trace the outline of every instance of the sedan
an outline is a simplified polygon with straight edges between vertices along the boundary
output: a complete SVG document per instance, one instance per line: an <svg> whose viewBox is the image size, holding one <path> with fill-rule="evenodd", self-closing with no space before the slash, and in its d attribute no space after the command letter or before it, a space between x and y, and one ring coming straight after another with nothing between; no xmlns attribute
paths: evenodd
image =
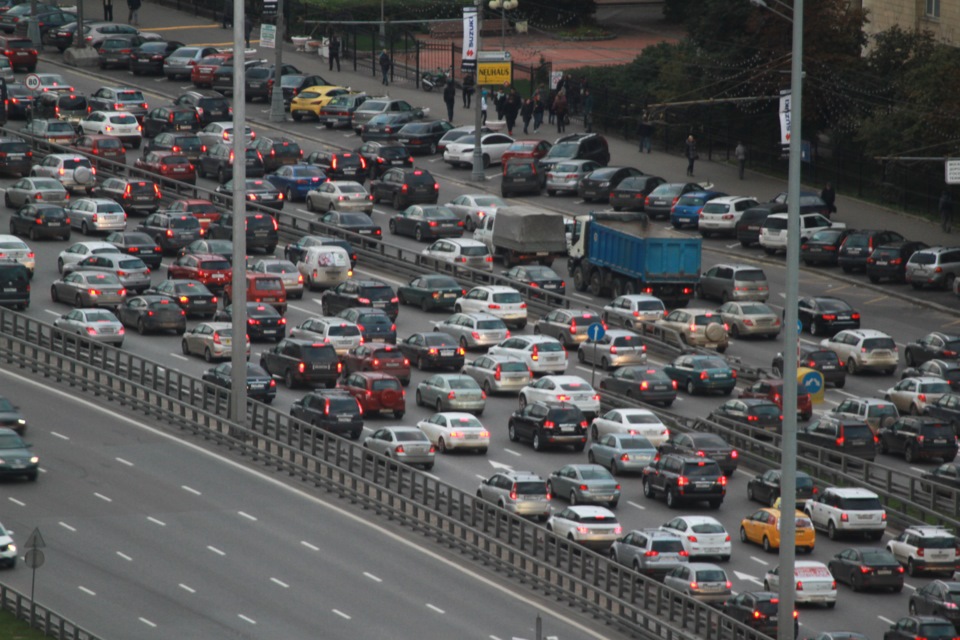
<svg viewBox="0 0 960 640"><path fill-rule="evenodd" d="M166 296L178 304L188 317L213 318L218 308L218 299L203 283L189 279L171 279L167 278L145 292L146 294Z"/></svg>
<svg viewBox="0 0 960 640"><path fill-rule="evenodd" d="M956 490L960 490L960 462L954 461L944 463L929 471L925 471L921 477L927 480L950 487Z"/></svg>
<svg viewBox="0 0 960 640"><path fill-rule="evenodd" d="M564 279L550 267L539 265L522 265L510 268L502 274L507 278L513 280L533 289L538 289L564 295L566 291ZM532 297L539 297L536 291L528 291Z"/></svg>
<svg viewBox="0 0 960 640"><path fill-rule="evenodd" d="M399 287L397 291L399 303L409 305L418 306L425 311L439 309L452 310L457 298L467 293L456 279L448 276L427 274L413 277L407 284Z"/></svg>
<svg viewBox="0 0 960 640"><path fill-rule="evenodd" d="M258 400L270 404L276 396L276 380L260 366L247 362L246 367L246 389L249 399ZM232 362L226 362L203 372L202 380L214 386L229 390L232 386Z"/></svg>
<svg viewBox="0 0 960 640"><path fill-rule="evenodd" d="M578 196L587 202L600 201L608 201L612 190L625 179L644 175L642 171L632 167L608 167L597 168L580 180L578 186Z"/></svg>
<svg viewBox="0 0 960 640"><path fill-rule="evenodd" d="M546 528L557 536L590 548L603 550L613 544L622 533L622 528L613 512L602 506L570 506L551 516L547 522Z"/></svg>
<svg viewBox="0 0 960 640"><path fill-rule="evenodd" d="M437 374L429 377L417 385L415 398L418 406L436 407L437 412L452 411L462 411L472 413L478 417L482 415L485 407L486 395L473 378L462 374Z"/></svg>
<svg viewBox="0 0 960 640"><path fill-rule="evenodd" d="M715 557L723 561L729 561L732 549L731 537L720 522L713 517L696 515L688 515L674 518L659 528L664 531L673 533L680 537L691 561L696 558Z"/></svg>
<svg viewBox="0 0 960 640"><path fill-rule="evenodd" d="M609 434L643 436L655 447L663 443L670 435L669 430L657 414L647 408L629 408L612 409L594 419L591 426L591 438L596 441Z"/></svg>
<svg viewBox="0 0 960 640"><path fill-rule="evenodd" d="M51 286L51 297L53 302L62 302L73 305L78 308L99 307L117 307L125 300L127 292L123 285L115 274L101 271L86 270L72 272L53 282Z"/></svg>
<svg viewBox="0 0 960 640"><path fill-rule="evenodd" d="M19 209L11 216L9 224L10 235L27 235L32 240L36 240L42 237L69 240L71 235L70 221L62 206L50 204L27 204Z"/></svg>
<svg viewBox="0 0 960 640"><path fill-rule="evenodd" d="M125 331L123 326L113 313L105 309L90 309L78 308L67 313L54 320L53 326L65 333L75 334L87 339L120 347L123 342Z"/></svg>
<svg viewBox="0 0 960 640"><path fill-rule="evenodd" d="M394 426L379 429L363 440L363 447L389 458L405 464L421 466L425 471L433 468L435 461L436 448L422 431L415 427Z"/></svg>
<svg viewBox="0 0 960 640"><path fill-rule="evenodd" d="M18 180L6 188L4 198L6 207L13 209L17 209L23 205L40 203L64 205L70 200L69 192L59 181L50 178L30 177L25 177Z"/></svg>
<svg viewBox="0 0 960 640"><path fill-rule="evenodd" d="M741 423L754 428L777 433L781 432L783 419L780 407L774 401L758 398L739 398L726 401L707 415L708 420L724 419ZM758 434L753 434L753 437L760 438Z"/></svg>
<svg viewBox="0 0 960 640"><path fill-rule="evenodd" d="M522 410L527 405L538 401L549 402L571 403L576 405L582 412L587 420L593 419L600 412L600 396L587 381L578 376L568 375L547 375L533 382L522 389L519 396L519 405Z"/></svg>
<svg viewBox="0 0 960 640"><path fill-rule="evenodd" d="M611 374L600 381L600 389L608 391L646 402L660 404L665 407L669 407L676 400L678 386L677 381L668 376L662 368L649 365L624 367L617 369Z"/></svg>
<svg viewBox="0 0 960 640"><path fill-rule="evenodd" d="M411 362L415 362L418 369L424 371L430 368L445 368L458 369L463 366L465 351L454 337L448 334L439 332L418 332L399 342L398 346L404 354Z"/></svg>
<svg viewBox="0 0 960 640"><path fill-rule="evenodd" d="M848 584L855 592L870 588L888 588L899 594L904 585L904 569L892 554L885 549L867 548L848 548L835 555L828 563L828 569L836 581ZM910 609L911 613L919 612L914 608L914 598L918 598L920 591L911 596Z"/></svg>
<svg viewBox="0 0 960 640"><path fill-rule="evenodd" d="M389 221L389 228L392 234L410 236L419 241L444 237L461 237L464 231L463 222L447 207L440 205L412 205L391 217Z"/></svg>
<svg viewBox="0 0 960 640"><path fill-rule="evenodd" d="M306 200L308 193L312 190L316 190L326 179L325 173L319 168L313 165L305 164L288 164L280 167L273 173L264 177L280 190L285 196L288 201Z"/></svg>
<svg viewBox="0 0 960 640"><path fill-rule="evenodd" d="M332 211L362 212L372 216L373 204L372 197L360 183L354 181L339 180L325 182L309 190L305 197L307 208L311 211Z"/></svg>
<svg viewBox="0 0 960 640"><path fill-rule="evenodd" d="M841 228L830 228L815 233L801 244L801 260L808 266L820 265L831 266L837 266L839 250L848 235L854 233L855 229Z"/></svg>
<svg viewBox="0 0 960 640"><path fill-rule="evenodd" d="M321 216L320 221L324 224L367 237L380 239L382 235L381 227L373 222L370 216L360 213L344 212L333 210Z"/></svg>
<svg viewBox="0 0 960 640"><path fill-rule="evenodd" d="M144 335L148 332L173 330L177 335L183 335L186 330L186 313L177 303L166 296L152 295L143 295L129 298L118 307L117 314L121 322L127 326L135 326L140 334Z"/></svg>
<svg viewBox="0 0 960 640"><path fill-rule="evenodd" d="M621 486L606 468L597 464L569 464L550 474L547 481L548 491L553 496L567 499L571 505L586 503L604 504L613 510L617 506L621 493Z"/></svg>
<svg viewBox="0 0 960 640"><path fill-rule="evenodd" d="M588 461L603 466L609 469L614 476L624 473L641 473L646 466L652 463L657 454L657 450L647 438L637 435L609 433L598 440L594 440L588 450Z"/></svg>
<svg viewBox="0 0 960 640"><path fill-rule="evenodd" d="M478 418L469 413L461 412L441 412L418 422L417 426L438 449L442 453L448 453L453 450L465 449L475 451L481 455L486 453L490 443L490 434Z"/></svg>
<svg viewBox="0 0 960 640"><path fill-rule="evenodd" d="M39 470L39 457L30 451L31 445L26 444L16 432L11 429L0 428L0 477L25 477L30 481L36 481Z"/></svg>
<svg viewBox="0 0 960 640"><path fill-rule="evenodd" d="M387 113L376 115L364 124L361 127L360 137L363 142L380 141L397 141L400 130L409 123L413 122L416 118L412 112L404 113Z"/></svg>
<svg viewBox="0 0 960 640"><path fill-rule="evenodd" d="M207 362L230 358L232 353L232 324L227 322L202 322L184 333L181 340L181 352L184 356L195 355L202 355ZM250 357L250 339L246 336L246 358Z"/></svg>
<svg viewBox="0 0 960 640"><path fill-rule="evenodd" d="M782 326L780 316L764 302L726 302L718 310L723 322L730 327L730 334L733 338L758 336L775 339L779 336Z"/></svg>
<svg viewBox="0 0 960 640"><path fill-rule="evenodd" d="M159 268L163 256L161 247L157 245L149 235L141 232L116 231L107 236L106 241L116 246L121 252L138 258L154 271Z"/></svg>
<svg viewBox="0 0 960 640"><path fill-rule="evenodd" d="M477 382L488 396L494 393L516 393L533 380L533 372L520 360L507 356L500 356L486 355L465 363L460 372L469 376Z"/></svg>
<svg viewBox="0 0 960 640"><path fill-rule="evenodd" d="M755 476L747 483L747 498L778 509L781 495L782 472L777 469L771 469ZM795 479L796 497L797 504L804 504L808 499L812 499L818 492L811 477L805 472L797 471Z"/></svg>
<svg viewBox="0 0 960 640"><path fill-rule="evenodd" d="M115 274L123 285L129 290L138 293L145 291L150 285L150 270L143 261L138 258L121 254L106 254L108 255L91 256L74 264L64 266L63 273L68 274L74 271L89 270L103 271Z"/></svg>
<svg viewBox="0 0 960 640"><path fill-rule="evenodd" d="M109 242L91 241L77 242L59 254L57 261L58 272L62 273L66 265L76 263L92 255L109 254L121 254L120 250L113 244Z"/></svg>
<svg viewBox="0 0 960 640"><path fill-rule="evenodd" d="M484 218L491 213L495 214L498 208L507 206L505 202L498 196L485 194L467 194L456 197L445 206L455 213L464 223L465 231L473 232L479 226Z"/></svg>
<svg viewBox="0 0 960 640"><path fill-rule="evenodd" d="M860 328L861 315L848 303L841 299L829 297L801 297L797 306L799 323L803 330L807 330L813 335L833 335L842 330Z"/></svg>
<svg viewBox="0 0 960 640"><path fill-rule="evenodd" d="M591 172L603 166L593 160L571 159L565 158L558 162L543 165L547 168L545 188L548 196L555 196L562 193L577 193L579 181ZM548 152L546 160L550 160Z"/></svg>
<svg viewBox="0 0 960 640"><path fill-rule="evenodd" d="M643 211L646 197L658 186L666 182L663 178L654 176L640 175L625 178L609 191L609 204L615 211L626 210L636 210ZM708 192L712 194L716 193L716 198L726 194L718 192ZM683 223L675 222L674 227Z"/></svg>
<svg viewBox="0 0 960 640"><path fill-rule="evenodd" d="M726 395L730 395L736 386L737 372L723 359L715 356L703 355L681 355L663 368L665 373L690 395L719 391Z"/></svg>
<svg viewBox="0 0 960 640"><path fill-rule="evenodd" d="M246 178L243 187L240 191L245 194L246 200L261 206L276 210L283 210L285 199L284 195L278 188L268 181L260 178ZM224 184L218 186L215 192L214 201L229 207L234 194L234 181L231 179Z"/></svg>
<svg viewBox="0 0 960 640"><path fill-rule="evenodd" d="M484 168L488 167L492 164L500 164L503 154L515 140L509 136L501 133L493 132L481 135L481 152L482 164ZM443 154L444 161L454 166L466 167L473 165L474 143L474 138L466 138L447 144Z"/></svg>
<svg viewBox="0 0 960 640"><path fill-rule="evenodd" d="M934 581L917 590L910 597L908 609L912 615L923 615L938 616L952 622L955 628L960 628L960 584L955 576L953 581L939 580ZM903 569L900 567L901 586Z"/></svg>

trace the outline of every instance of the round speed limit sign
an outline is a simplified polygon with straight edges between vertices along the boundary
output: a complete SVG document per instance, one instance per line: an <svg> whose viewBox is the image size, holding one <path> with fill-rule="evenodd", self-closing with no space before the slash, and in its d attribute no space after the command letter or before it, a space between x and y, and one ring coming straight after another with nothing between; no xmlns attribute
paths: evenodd
<svg viewBox="0 0 960 640"><path fill-rule="evenodd" d="M30 74L25 77L24 84L28 90L35 90L39 89L41 85L41 81L40 77L36 74Z"/></svg>

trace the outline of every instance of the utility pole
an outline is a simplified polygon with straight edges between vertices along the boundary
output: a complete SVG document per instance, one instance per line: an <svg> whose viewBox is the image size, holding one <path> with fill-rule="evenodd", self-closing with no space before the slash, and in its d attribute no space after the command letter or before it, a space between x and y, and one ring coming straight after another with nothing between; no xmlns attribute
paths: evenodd
<svg viewBox="0 0 960 640"><path fill-rule="evenodd" d="M483 9L482 0L474 0L477 8L476 29L476 41L477 61L475 76L476 80L475 85L476 96L473 164L471 180L475 182L485 182L485 177L482 158L481 139L482 118L481 105L484 99L482 87L480 81L480 52L482 48L482 20Z"/></svg>
<svg viewBox="0 0 960 640"><path fill-rule="evenodd" d="M285 113L282 89L282 52L284 21L284 0L278 0L276 17L275 56L275 65L273 91L269 119L273 122L281 122L285 121Z"/></svg>
<svg viewBox="0 0 960 640"><path fill-rule="evenodd" d="M229 415L233 422L246 426L247 382L246 338L247 333L246 290L246 196L244 187L246 178L245 58L245 0L234 0L234 32L233 127L232 210L233 223L232 236L233 247L232 278L231 409Z"/></svg>
<svg viewBox="0 0 960 640"><path fill-rule="evenodd" d="M42 40L37 19L38 8L38 4L37 0L31 0L31 19L29 23L27 36L32 42L34 48L42 49ZM82 3L78 3L78 31L81 30L82 20Z"/></svg>

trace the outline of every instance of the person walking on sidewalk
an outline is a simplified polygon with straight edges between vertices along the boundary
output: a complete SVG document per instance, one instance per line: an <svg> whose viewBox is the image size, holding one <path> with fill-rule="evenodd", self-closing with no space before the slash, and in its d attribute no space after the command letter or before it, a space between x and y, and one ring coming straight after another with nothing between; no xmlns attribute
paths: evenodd
<svg viewBox="0 0 960 640"><path fill-rule="evenodd" d="M379 62L382 72L382 84L388 87L389 83L388 75L391 67L391 59L385 48L383 48L379 57Z"/></svg>
<svg viewBox="0 0 960 640"><path fill-rule="evenodd" d="M329 45L329 70L333 72L334 62L336 62L337 71L340 72L340 57L341 41L338 36L335 35L330 38Z"/></svg>
<svg viewBox="0 0 960 640"><path fill-rule="evenodd" d="M588 133L592 133L592 115L594 103L594 99L590 92L589 88L583 88L582 105L583 115L585 131Z"/></svg>
<svg viewBox="0 0 960 640"><path fill-rule="evenodd" d="M639 145L639 150L641 153L645 152L649 154L652 152L652 139L654 131L654 128L652 124L649 120L649 115L647 111L644 111L641 116L638 123Z"/></svg>
<svg viewBox="0 0 960 640"><path fill-rule="evenodd" d="M481 125L485 125L487 121L488 109L488 91L483 89L480 98L481 120Z"/></svg>
<svg viewBox="0 0 960 640"><path fill-rule="evenodd" d="M530 98L524 99L524 101L519 113L523 123L523 131L524 135L528 135L528 130L533 114L534 107L533 102Z"/></svg>
<svg viewBox="0 0 960 640"><path fill-rule="evenodd" d="M739 179L744 180L745 167L747 155L746 148L742 141L739 141L735 149L735 155L738 165Z"/></svg>
<svg viewBox="0 0 960 640"><path fill-rule="evenodd" d="M567 115L568 106L565 89L561 89L557 94L553 106L553 113L556 120L557 128L557 132L561 133L565 132L565 128Z"/></svg>
<svg viewBox="0 0 960 640"><path fill-rule="evenodd" d="M103 8L104 20L109 22L113 22L113 5L112 0L103 0Z"/></svg>
<svg viewBox="0 0 960 640"><path fill-rule="evenodd" d="M534 95L533 102L533 120L534 134L538 133L540 127L543 121L545 106L540 91Z"/></svg>
<svg viewBox="0 0 960 640"><path fill-rule="evenodd" d="M692 134L688 136L685 145L685 156L688 160L687 171L687 176L694 177L694 163L699 157L697 151L695 137Z"/></svg>
<svg viewBox="0 0 960 640"><path fill-rule="evenodd" d="M226 29L232 24L233 14L233 0L223 0L221 23L221 28Z"/></svg>
<svg viewBox="0 0 960 640"><path fill-rule="evenodd" d="M469 72L464 75L462 86L462 91L463 107L468 110L471 106L472 97L475 90L475 80L472 73Z"/></svg>
<svg viewBox="0 0 960 640"><path fill-rule="evenodd" d="M456 89L453 78L447 80L443 93L443 99L446 105L447 110L448 120L451 124L453 121L453 116L456 93Z"/></svg>
<svg viewBox="0 0 960 640"><path fill-rule="evenodd" d="M128 8L129 10L128 23L133 26L139 26L139 10L141 6L141 0L127 0Z"/></svg>
<svg viewBox="0 0 960 640"><path fill-rule="evenodd" d="M944 188L938 206L941 219L941 228L946 233L951 233L953 212L954 205L951 194L948 188Z"/></svg>
<svg viewBox="0 0 960 640"><path fill-rule="evenodd" d="M250 36L252 32L253 28L253 21L249 14L245 14L244 29L245 44L246 48L250 48Z"/></svg>
<svg viewBox="0 0 960 640"><path fill-rule="evenodd" d="M835 205L836 197L836 193L830 182L827 182L820 195L826 206L827 216L829 219L837 210Z"/></svg>
<svg viewBox="0 0 960 640"><path fill-rule="evenodd" d="M508 135L512 136L514 127L521 108L521 103L520 98L515 89L511 90L505 101L504 108L504 117L508 131Z"/></svg>

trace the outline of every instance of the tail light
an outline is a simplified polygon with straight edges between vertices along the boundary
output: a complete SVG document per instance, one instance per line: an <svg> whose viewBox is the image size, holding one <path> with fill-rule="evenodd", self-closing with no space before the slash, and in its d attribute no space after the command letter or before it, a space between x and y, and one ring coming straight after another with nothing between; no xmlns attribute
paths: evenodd
<svg viewBox="0 0 960 640"><path fill-rule="evenodd" d="M645 558L646 557L655 557L659 555L659 552L654 550L649 550L644 553Z"/></svg>
<svg viewBox="0 0 960 640"><path fill-rule="evenodd" d="M802 591L803 589L803 585L802 581L797 581L796 586L796 590L798 591Z"/></svg>
<svg viewBox="0 0 960 640"><path fill-rule="evenodd" d="M501 381L501 372L502 370L501 365L497 364L494 374L494 379L497 381Z"/></svg>
<svg viewBox="0 0 960 640"><path fill-rule="evenodd" d="M689 479L685 476L679 476L677 480L677 484L679 487L683 487L689 485Z"/></svg>
<svg viewBox="0 0 960 640"><path fill-rule="evenodd" d="M552 429L556 426L554 422L550 420L546 420L545 422L544 420L543 428L546 429Z"/></svg>

